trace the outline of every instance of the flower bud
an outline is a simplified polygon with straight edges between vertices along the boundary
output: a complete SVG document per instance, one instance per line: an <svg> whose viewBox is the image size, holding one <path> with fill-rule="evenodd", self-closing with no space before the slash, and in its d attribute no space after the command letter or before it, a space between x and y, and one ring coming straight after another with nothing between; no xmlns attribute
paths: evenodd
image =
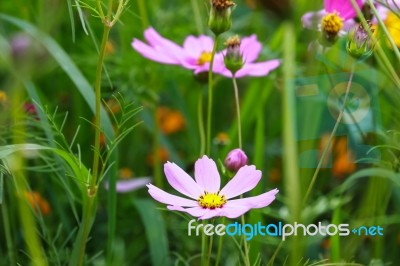
<svg viewBox="0 0 400 266"><path fill-rule="evenodd" d="M227 0L211 0L211 6L209 19L208 24L209 27L214 33L217 36L227 31L231 28L232 22L231 16L232 8L235 5L233 1Z"/></svg>
<svg viewBox="0 0 400 266"><path fill-rule="evenodd" d="M240 46L241 42L238 36L236 34L234 37L228 38L226 42L227 50L226 54L224 58L225 67L233 73L231 74L235 74L238 70L242 68L243 64L243 57L240 51Z"/></svg>
<svg viewBox="0 0 400 266"><path fill-rule="evenodd" d="M351 55L353 57L359 60L363 60L367 58L372 54L373 48L373 43L367 31L362 25L363 24L359 24L353 31L349 34L346 46L347 53ZM368 22L368 26L373 33L373 29L371 29L372 24Z"/></svg>
<svg viewBox="0 0 400 266"><path fill-rule="evenodd" d="M226 168L233 172L237 172L240 168L248 164L248 159L245 153L240 149L235 149L231 151L230 151L225 159L224 164Z"/></svg>

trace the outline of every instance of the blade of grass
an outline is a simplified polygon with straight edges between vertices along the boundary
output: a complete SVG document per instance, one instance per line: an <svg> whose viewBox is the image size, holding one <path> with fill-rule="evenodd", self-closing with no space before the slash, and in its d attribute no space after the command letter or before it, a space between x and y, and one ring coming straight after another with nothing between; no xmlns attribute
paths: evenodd
<svg viewBox="0 0 400 266"><path fill-rule="evenodd" d="M140 215L143 225L144 225L150 253L152 265L156 266L159 265L169 265L168 246L167 234L165 225L164 220L156 206L151 200L143 199L135 199L133 203Z"/></svg>
<svg viewBox="0 0 400 266"><path fill-rule="evenodd" d="M286 22L284 39L283 56L283 67L284 85L282 93L283 135L283 157L284 183L285 193L288 199L287 204L291 215L290 220L292 222L299 222L301 207L301 199L300 182L298 167L298 154L296 138L297 131L296 128L296 110L294 77L295 73L295 59L296 45L295 34L292 23ZM290 255L291 265L296 265L301 257L302 251L301 238L300 236L293 239L291 257Z"/></svg>

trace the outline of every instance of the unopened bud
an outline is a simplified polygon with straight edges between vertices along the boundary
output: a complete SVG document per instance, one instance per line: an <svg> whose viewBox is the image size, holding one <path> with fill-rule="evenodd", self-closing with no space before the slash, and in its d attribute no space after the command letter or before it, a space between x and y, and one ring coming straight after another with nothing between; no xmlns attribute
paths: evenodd
<svg viewBox="0 0 400 266"><path fill-rule="evenodd" d="M226 54L224 58L225 67L233 73L231 74L235 74L238 70L242 68L243 64L243 58L242 54L240 50L241 41L237 35L236 35L226 40L227 51Z"/></svg>
<svg viewBox="0 0 400 266"><path fill-rule="evenodd" d="M233 172L237 172L240 168L248 164L248 159L245 153L240 149L235 149L231 151L230 151L225 159L224 164L226 168Z"/></svg>
<svg viewBox="0 0 400 266"><path fill-rule="evenodd" d="M359 60L363 60L367 58L372 54L373 50L373 43L367 31L363 26L364 25L360 24L349 35L348 38L346 45L346 49L348 53L349 54L353 57ZM370 29L372 33L374 29L371 29L372 24L368 22L368 26Z"/></svg>
<svg viewBox="0 0 400 266"><path fill-rule="evenodd" d="M213 31L215 35L219 35L227 31L231 28L232 22L231 16L232 8L235 5L233 1L227 0L211 0L211 6L209 19L208 24L209 28Z"/></svg>

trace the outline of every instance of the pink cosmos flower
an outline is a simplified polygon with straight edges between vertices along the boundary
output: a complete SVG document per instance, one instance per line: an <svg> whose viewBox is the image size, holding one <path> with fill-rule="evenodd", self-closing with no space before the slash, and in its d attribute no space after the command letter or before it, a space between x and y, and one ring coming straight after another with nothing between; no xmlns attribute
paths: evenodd
<svg viewBox="0 0 400 266"><path fill-rule="evenodd" d="M332 17L337 17L342 20L343 26L341 33L342 34L346 32L352 28L355 24L354 20L352 19L356 17L356 12L352 5L351 0L324 0L324 9L316 12L309 12L303 15L302 19L302 23L304 28L321 30L321 22L323 18L329 15L336 14ZM363 4L363 0L356 0L357 5L361 8Z"/></svg>
<svg viewBox="0 0 400 266"><path fill-rule="evenodd" d="M168 204L167 209L184 212L200 219L209 219L214 217L223 216L230 218L236 218L254 208L262 208L268 206L274 199L279 190L275 189L257 196L239 199L232 199L254 188L261 179L261 171L257 170L254 165L241 167L236 175L220 190L220 177L215 162L206 156L202 157L195 162L195 181L187 173L174 163L168 162L164 165L164 171L170 185L179 192L188 197L188 198L173 195L162 190L151 184L147 184L149 194L156 200L162 203Z"/></svg>
<svg viewBox="0 0 400 266"><path fill-rule="evenodd" d="M211 59L211 54L213 47L213 39L208 36L202 35L198 37L190 35L185 40L182 47L163 37L159 34L151 27L144 31L144 36L148 44L134 38L132 43L132 47L143 56L151 60L161 63L166 64L179 65L188 69L195 70L195 74L209 70L209 63ZM218 67L215 63L213 68Z"/></svg>
<svg viewBox="0 0 400 266"><path fill-rule="evenodd" d="M214 42L212 38L205 35L195 36L189 35L184 41L182 47L173 42L163 37L151 27L145 30L144 34L147 44L135 38L133 40L132 47L144 57L157 62L165 64L178 65L191 70L196 74L209 71L209 64ZM241 49L245 62L244 66L234 75L238 78L246 76L265 76L272 70L280 66L280 60L273 60L262 62L255 62L261 52L262 46L258 41L256 35L252 35L242 39ZM227 77L231 77L231 72L225 67L223 58L225 54L225 50L215 54L213 66L213 72Z"/></svg>

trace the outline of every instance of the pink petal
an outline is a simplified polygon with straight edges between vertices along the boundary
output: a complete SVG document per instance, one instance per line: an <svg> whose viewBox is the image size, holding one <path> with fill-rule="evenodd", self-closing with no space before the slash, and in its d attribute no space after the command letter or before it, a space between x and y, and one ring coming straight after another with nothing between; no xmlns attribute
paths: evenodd
<svg viewBox="0 0 400 266"><path fill-rule="evenodd" d="M184 52L183 48L178 45L175 43L163 37L151 27L147 29L146 29L144 33L144 36L150 45L161 52L169 54L172 57L176 57L174 58L179 59L183 56Z"/></svg>
<svg viewBox="0 0 400 266"><path fill-rule="evenodd" d="M188 174L175 164L170 162L164 163L164 171L168 181L171 186L178 191L183 194L189 197L197 200L204 192L204 191Z"/></svg>
<svg viewBox="0 0 400 266"><path fill-rule="evenodd" d="M203 215L199 217L199 220L203 220L210 219L210 218L223 216L222 213L223 213L223 209L221 208L217 208L215 209L209 209L208 212L207 212Z"/></svg>
<svg viewBox="0 0 400 266"><path fill-rule="evenodd" d="M169 54L165 53L160 53L152 47L148 45L137 39L134 39L132 43L132 47L144 57L149 59L160 63L177 65L181 63L173 55L172 58Z"/></svg>
<svg viewBox="0 0 400 266"><path fill-rule="evenodd" d="M309 29L318 30L318 25L320 24L323 17L326 13L325 10L319 10L321 11L313 12L308 12L302 16L301 20L304 28Z"/></svg>
<svg viewBox="0 0 400 266"><path fill-rule="evenodd" d="M245 166L239 169L235 176L230 180L220 192L220 195L225 195L226 199L232 198L242 194L252 189L257 185L260 180L262 175L261 171L257 170L254 165L249 166Z"/></svg>
<svg viewBox="0 0 400 266"><path fill-rule="evenodd" d="M221 211L220 216L225 216L225 217L233 219L238 217L242 215L251 209L251 207L246 206L242 206L234 205L230 204L229 201L221 208Z"/></svg>
<svg viewBox="0 0 400 266"><path fill-rule="evenodd" d="M185 212L195 217L199 217L206 214L209 210L210 209L205 209L199 206L190 208L181 208L183 207L172 205L174 206L168 206L166 207L170 210L176 211Z"/></svg>
<svg viewBox="0 0 400 266"><path fill-rule="evenodd" d="M275 69L276 68L280 65L280 60L276 59L268 61L253 63L245 63L244 65L235 75L236 78L240 78L246 76L266 76L270 71ZM225 68L223 69L218 71L218 74L231 78L232 76L231 72L227 69Z"/></svg>
<svg viewBox="0 0 400 266"><path fill-rule="evenodd" d="M198 205L197 201L195 201L176 196L166 192L158 188L151 184L147 184L149 194L156 200L162 203L180 206L191 207L198 206Z"/></svg>
<svg viewBox="0 0 400 266"><path fill-rule="evenodd" d="M202 52L211 52L213 48L213 41L210 37L202 35L198 37L192 36L188 36L185 40L183 44L183 47L187 54L194 58L198 59Z"/></svg>
<svg viewBox="0 0 400 266"><path fill-rule="evenodd" d="M356 12L353 7L351 0L324 0L324 7L326 12L330 13L335 12L335 11L339 13L340 17L341 17L345 20L356 17ZM361 9L363 2L362 0L356 0L357 6Z"/></svg>
<svg viewBox="0 0 400 266"><path fill-rule="evenodd" d="M150 178L133 178L135 179L123 180L117 181L116 187L116 191L120 193L124 193L128 192L133 191L146 186L151 180ZM105 185L107 190L109 187L108 182Z"/></svg>
<svg viewBox="0 0 400 266"><path fill-rule="evenodd" d="M220 176L216 165L214 161L206 156L204 155L202 158L197 160L195 164L195 177L196 183L206 191L211 193L215 193L219 191L220 187Z"/></svg>
<svg viewBox="0 0 400 266"><path fill-rule="evenodd" d="M241 40L241 44L240 49L242 53L244 61L248 63L254 62L258 57L262 49L262 47L261 43L257 40L257 37L254 33L252 36L246 37Z"/></svg>
<svg viewBox="0 0 400 266"><path fill-rule="evenodd" d="M243 199L229 200L226 205L231 206L245 207L256 208L262 208L267 206L276 198L275 196L279 191L278 189L274 189L270 191L257 196L244 198Z"/></svg>
<svg viewBox="0 0 400 266"><path fill-rule="evenodd" d="M238 71L235 76L239 78L246 76L265 76L269 74L269 72L277 68L280 64L280 60L275 59L269 61L253 63L249 63L244 65L243 68Z"/></svg>

